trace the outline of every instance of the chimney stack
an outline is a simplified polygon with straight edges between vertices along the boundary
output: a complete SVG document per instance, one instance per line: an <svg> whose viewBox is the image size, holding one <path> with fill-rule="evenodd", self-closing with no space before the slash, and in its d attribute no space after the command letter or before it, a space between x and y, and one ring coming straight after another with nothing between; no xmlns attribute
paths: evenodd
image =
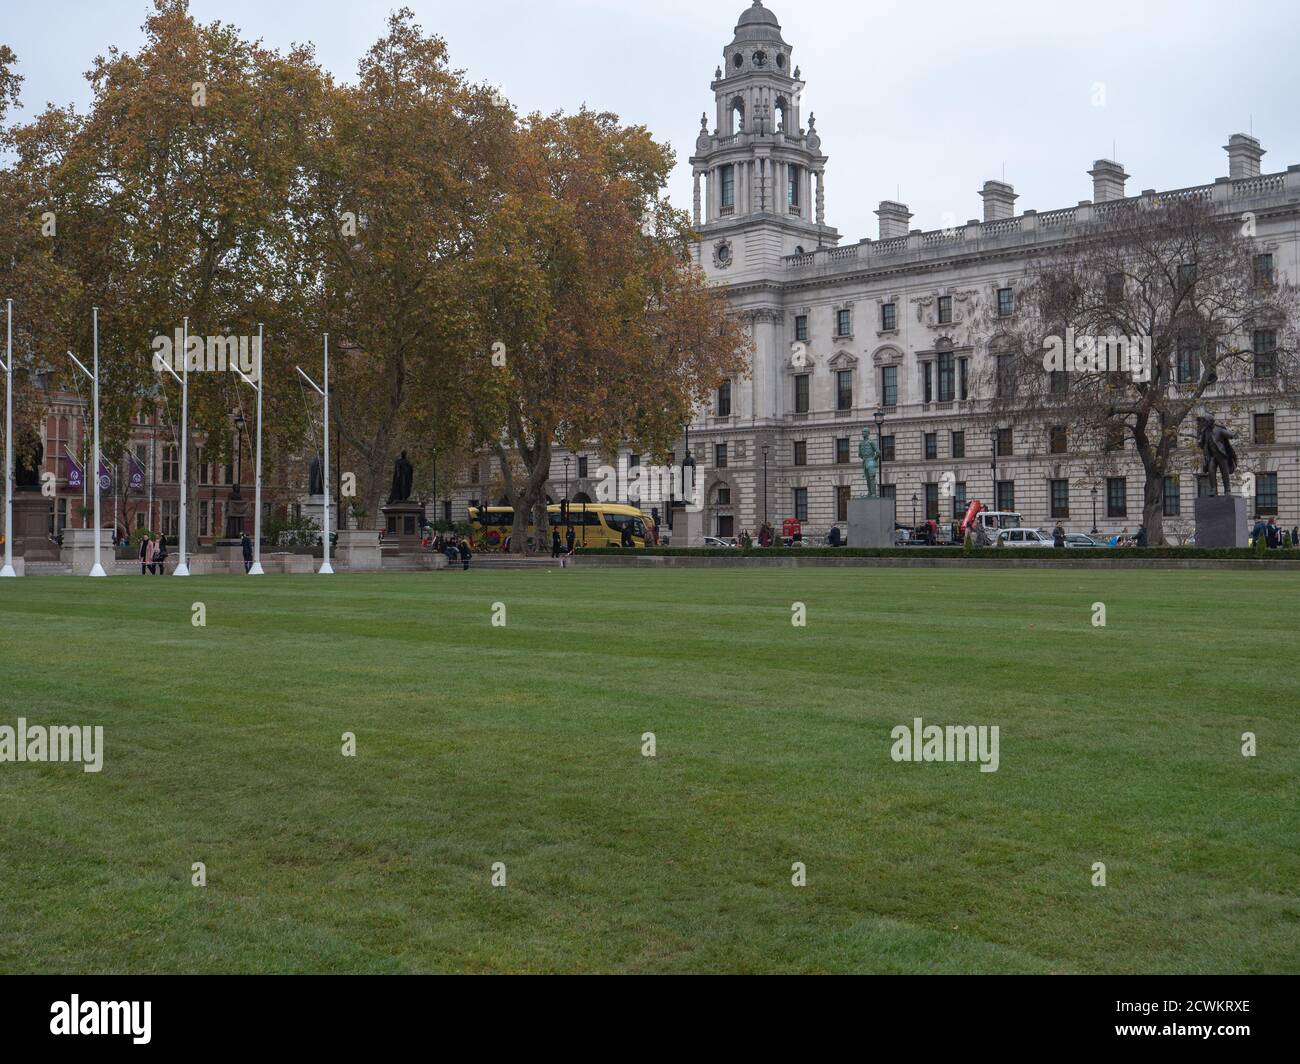
<svg viewBox="0 0 1300 1064"><path fill-rule="evenodd" d="M912 215L906 204L887 200L880 202L879 209L875 212L879 220L879 238L883 240L898 237L904 237L908 235Z"/></svg>
<svg viewBox="0 0 1300 1064"><path fill-rule="evenodd" d="M1224 149L1228 153L1230 164L1229 177L1233 179L1256 177L1261 173L1261 161L1265 151L1261 148L1259 140L1246 134L1237 133L1232 135Z"/></svg>
<svg viewBox="0 0 1300 1064"><path fill-rule="evenodd" d="M1015 213L1015 201L1017 197L1012 186L1004 182L990 180L986 181L980 194L984 202L984 221L988 222L1012 218Z"/></svg>
<svg viewBox="0 0 1300 1064"><path fill-rule="evenodd" d="M1093 203L1101 203L1125 198L1125 184L1129 176L1120 163L1107 159L1100 159L1095 161L1093 169L1088 172L1093 179Z"/></svg>

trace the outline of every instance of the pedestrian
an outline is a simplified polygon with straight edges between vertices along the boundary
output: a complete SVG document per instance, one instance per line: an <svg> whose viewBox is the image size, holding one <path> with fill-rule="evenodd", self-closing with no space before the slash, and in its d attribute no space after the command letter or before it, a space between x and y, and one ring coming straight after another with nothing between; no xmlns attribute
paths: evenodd
<svg viewBox="0 0 1300 1064"><path fill-rule="evenodd" d="M244 566L246 574L250 572L253 562L253 544L246 531L241 535L241 543Z"/></svg>
<svg viewBox="0 0 1300 1064"><path fill-rule="evenodd" d="M146 575L153 572L153 564L155 545L150 534L146 534L141 540L139 554L141 565L141 575Z"/></svg>
<svg viewBox="0 0 1300 1064"><path fill-rule="evenodd" d="M621 546L626 549L635 549L635 542L632 533L630 523L624 523L621 533Z"/></svg>
<svg viewBox="0 0 1300 1064"><path fill-rule="evenodd" d="M559 557L562 552L563 548L558 528L552 529L552 558L555 559Z"/></svg>
<svg viewBox="0 0 1300 1064"><path fill-rule="evenodd" d="M157 575L165 575L165 564L168 554L167 543L166 538L164 533L159 533L155 554L156 571Z"/></svg>
<svg viewBox="0 0 1300 1064"><path fill-rule="evenodd" d="M565 540L566 546L566 553L570 555L574 554L575 542L576 537L573 525L569 524L566 530Z"/></svg>
<svg viewBox="0 0 1300 1064"><path fill-rule="evenodd" d="M464 571L468 571L470 567L471 552L467 541L461 539L459 546L459 555L462 562Z"/></svg>
<svg viewBox="0 0 1300 1064"><path fill-rule="evenodd" d="M1053 531L1053 543L1054 547L1064 549L1066 545L1066 534L1062 524L1058 521Z"/></svg>
<svg viewBox="0 0 1300 1064"><path fill-rule="evenodd" d="M1257 514L1254 519L1255 523L1252 529L1250 540L1250 545L1254 546L1261 537L1266 537L1266 525L1261 516Z"/></svg>
<svg viewBox="0 0 1300 1064"><path fill-rule="evenodd" d="M828 535L828 545L832 547L838 547L841 545L842 537L841 531L837 525L833 525Z"/></svg>
<svg viewBox="0 0 1300 1064"><path fill-rule="evenodd" d="M1266 542L1269 549L1276 549L1280 547L1280 530L1277 525L1275 517L1270 517L1265 529Z"/></svg>
<svg viewBox="0 0 1300 1064"><path fill-rule="evenodd" d="M1139 527L1136 539L1136 546L1140 548L1148 547L1148 534L1144 524Z"/></svg>
<svg viewBox="0 0 1300 1064"><path fill-rule="evenodd" d="M1300 547L1300 526L1294 526L1291 532L1291 543L1292 547Z"/></svg>

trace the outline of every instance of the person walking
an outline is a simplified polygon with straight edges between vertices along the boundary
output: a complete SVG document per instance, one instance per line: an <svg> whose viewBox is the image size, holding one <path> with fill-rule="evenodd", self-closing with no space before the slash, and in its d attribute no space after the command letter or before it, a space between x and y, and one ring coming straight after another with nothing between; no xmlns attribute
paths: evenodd
<svg viewBox="0 0 1300 1064"><path fill-rule="evenodd" d="M141 540L139 554L141 565L141 575L146 575L153 572L153 564L155 545L151 536L147 534Z"/></svg>
<svg viewBox="0 0 1300 1064"><path fill-rule="evenodd" d="M462 562L464 571L468 571L470 567L471 552L467 541L462 539L459 544L459 555Z"/></svg>
<svg viewBox="0 0 1300 1064"><path fill-rule="evenodd" d="M631 529L630 523L625 523L621 531L621 546L626 549L635 549L635 543Z"/></svg>
<svg viewBox="0 0 1300 1064"><path fill-rule="evenodd" d="M1291 543L1292 547L1300 547L1300 526L1294 526L1291 532Z"/></svg>
<svg viewBox="0 0 1300 1064"><path fill-rule="evenodd" d="M1053 546L1056 548L1064 549L1066 545L1066 534L1062 524L1058 521L1053 531Z"/></svg>
<svg viewBox="0 0 1300 1064"><path fill-rule="evenodd" d="M241 535L241 544L245 571L246 575L250 572L253 561L253 544L246 531Z"/></svg>
<svg viewBox="0 0 1300 1064"><path fill-rule="evenodd" d="M567 527L565 539L566 547L566 553L570 555L574 554L575 541L576 537L573 525L569 524Z"/></svg>
<svg viewBox="0 0 1300 1064"><path fill-rule="evenodd" d="M165 575L165 564L168 554L166 537L164 533L160 533L158 537L154 560L156 565L156 571L157 575Z"/></svg>
<svg viewBox="0 0 1300 1064"><path fill-rule="evenodd" d="M1277 525L1275 517L1270 517L1265 529L1265 535L1268 549L1278 549L1280 546L1280 530Z"/></svg>
<svg viewBox="0 0 1300 1064"><path fill-rule="evenodd" d="M558 528L552 529L552 559L560 558L563 548Z"/></svg>
<svg viewBox="0 0 1300 1064"><path fill-rule="evenodd" d="M1136 539L1136 546L1140 548L1144 548L1148 546L1148 534L1144 524L1139 527Z"/></svg>

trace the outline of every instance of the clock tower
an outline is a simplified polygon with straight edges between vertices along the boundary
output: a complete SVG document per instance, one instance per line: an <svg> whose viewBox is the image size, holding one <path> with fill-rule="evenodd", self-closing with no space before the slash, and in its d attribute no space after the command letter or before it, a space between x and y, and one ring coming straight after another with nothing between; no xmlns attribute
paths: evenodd
<svg viewBox="0 0 1300 1064"><path fill-rule="evenodd" d="M838 244L839 233L825 225L823 176L826 162L814 115L809 113L805 130L801 102L804 86L775 14L757 0L741 16L712 83L716 107L711 134L708 114L703 115L695 152L691 159L694 178L694 225L701 238L697 248L698 260L709 275L720 281L774 275L783 257Z"/></svg>

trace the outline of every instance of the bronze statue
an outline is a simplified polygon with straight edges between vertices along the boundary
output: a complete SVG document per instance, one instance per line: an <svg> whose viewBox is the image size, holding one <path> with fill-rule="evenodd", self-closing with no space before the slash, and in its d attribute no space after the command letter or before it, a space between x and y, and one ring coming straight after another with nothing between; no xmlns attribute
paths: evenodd
<svg viewBox="0 0 1300 1064"><path fill-rule="evenodd" d="M309 484L309 494L315 496L324 495L324 476L322 455L318 454L314 456L310 465Z"/></svg>
<svg viewBox="0 0 1300 1064"><path fill-rule="evenodd" d="M872 438L869 427L863 430L863 436L858 449L858 453L863 465L863 472L867 482L867 498L874 498L878 496L877 483L877 476L881 454L878 446Z"/></svg>
<svg viewBox="0 0 1300 1064"><path fill-rule="evenodd" d="M413 467L407 457L407 453L404 449L395 463L391 489L388 503L396 503L408 501L411 496L413 485Z"/></svg>
<svg viewBox="0 0 1300 1064"><path fill-rule="evenodd" d="M1225 495L1232 494L1230 479L1237 466L1237 457L1231 441L1236 436L1224 426L1216 424L1212 415L1202 415L1197 418L1198 441L1203 453L1203 475L1209 475L1209 495L1217 495L1216 473L1221 476Z"/></svg>
<svg viewBox="0 0 1300 1064"><path fill-rule="evenodd" d="M15 490L39 490L41 470L43 458L43 447L39 434L30 429L20 434L16 433L16 445L14 457Z"/></svg>

